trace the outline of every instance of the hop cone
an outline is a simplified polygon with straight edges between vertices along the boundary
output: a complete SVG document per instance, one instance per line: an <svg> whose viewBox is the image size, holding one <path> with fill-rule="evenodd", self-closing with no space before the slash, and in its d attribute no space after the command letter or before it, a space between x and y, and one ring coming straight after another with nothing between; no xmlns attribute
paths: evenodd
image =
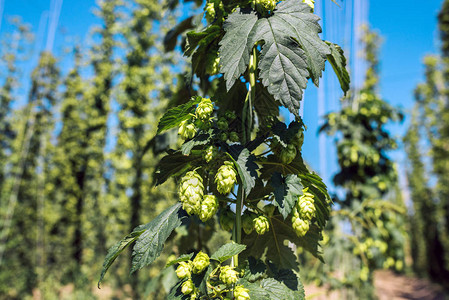
<svg viewBox="0 0 449 300"><path fill-rule="evenodd" d="M182 121L178 130L178 134L180 134L182 138L186 140L194 137L196 133L196 130L194 124L190 123L189 124L189 120L186 120Z"/></svg>
<svg viewBox="0 0 449 300"><path fill-rule="evenodd" d="M268 219L264 216L260 216L256 218L255 218L253 222L254 222L254 227L256 231L257 234L262 235L268 231L269 229L269 223Z"/></svg>
<svg viewBox="0 0 449 300"><path fill-rule="evenodd" d="M181 288L181 292L185 295L192 293L195 287L193 281L190 279L189 279L183 283Z"/></svg>
<svg viewBox="0 0 449 300"><path fill-rule="evenodd" d="M235 142L239 142L240 140L239 136L238 136L237 132L231 132L229 136L230 141Z"/></svg>
<svg viewBox="0 0 449 300"><path fill-rule="evenodd" d="M195 171L189 171L181 180L179 190L180 199L183 205L183 208L189 215L197 213L200 209L203 195L204 191L203 181L200 175Z"/></svg>
<svg viewBox="0 0 449 300"><path fill-rule="evenodd" d="M249 300L250 298L249 293L249 289L244 288L244 286L242 285L237 285L234 289L234 294L235 300Z"/></svg>
<svg viewBox="0 0 449 300"><path fill-rule="evenodd" d="M247 211L246 210L242 216L242 227L245 233L249 235L254 229L254 214Z"/></svg>
<svg viewBox="0 0 449 300"><path fill-rule="evenodd" d="M302 219L310 221L314 217L315 217L316 212L316 208L314 204L314 196L309 191L308 193L308 188L303 189L303 195L299 197L296 205L299 215Z"/></svg>
<svg viewBox="0 0 449 300"><path fill-rule="evenodd" d="M309 229L310 225L310 221L302 219L299 214L296 208L295 208L293 213L292 222L292 227L298 236L299 237L301 237L305 236Z"/></svg>
<svg viewBox="0 0 449 300"><path fill-rule="evenodd" d="M266 11L273 11L276 6L276 1L274 0L256 0L255 3L256 3L256 7L261 7Z"/></svg>
<svg viewBox="0 0 449 300"><path fill-rule="evenodd" d="M193 265L193 272L194 274L198 274L202 272L209 266L210 262L209 256L205 253L201 251L196 255L196 256L192 263Z"/></svg>
<svg viewBox="0 0 449 300"><path fill-rule="evenodd" d="M222 266L220 270L220 274L219 279L224 283L228 285L231 285L237 282L238 278L238 272L234 270L234 268L230 266Z"/></svg>
<svg viewBox="0 0 449 300"><path fill-rule="evenodd" d="M220 223L222 227L223 230L228 231L232 230L234 223L235 215L229 208L222 212L222 213L220 216Z"/></svg>
<svg viewBox="0 0 449 300"><path fill-rule="evenodd" d="M216 196L212 195L205 195L201 204L200 210L198 215L201 221L205 222L214 216L218 209L219 204L217 199Z"/></svg>
<svg viewBox="0 0 449 300"><path fill-rule="evenodd" d="M209 54L207 57L206 68L206 73L210 75L215 75L219 73L219 69L220 58L217 53L213 54Z"/></svg>
<svg viewBox="0 0 449 300"><path fill-rule="evenodd" d="M215 181L217 186L217 190L222 194L229 194L232 189L236 181L237 174L234 168L232 163L228 161L227 161L219 168L215 177Z"/></svg>
<svg viewBox="0 0 449 300"><path fill-rule="evenodd" d="M179 265L175 271L178 278L182 279L186 278L190 278L193 267L192 263L189 259L189 261L184 261L179 263Z"/></svg>
<svg viewBox="0 0 449 300"><path fill-rule="evenodd" d="M207 121L211 115L213 111L213 105L210 99L206 98L202 98L201 102L198 105L195 112L198 119L199 118L200 120Z"/></svg>
<svg viewBox="0 0 449 300"><path fill-rule="evenodd" d="M292 162L296 156L297 154L297 150L294 144L288 144L286 148L283 148L280 154L280 158L282 163L284 164L288 164Z"/></svg>
<svg viewBox="0 0 449 300"><path fill-rule="evenodd" d="M217 154L217 148L211 145L205 151L204 156L203 156L206 162L209 163Z"/></svg>
<svg viewBox="0 0 449 300"><path fill-rule="evenodd" d="M224 118L220 118L217 122L217 127L221 130L226 131L228 128L228 121Z"/></svg>
<svg viewBox="0 0 449 300"><path fill-rule="evenodd" d="M213 2L207 2L205 9L205 14L206 20L210 23L212 23L215 19L215 14L216 16L215 10L215 6Z"/></svg>

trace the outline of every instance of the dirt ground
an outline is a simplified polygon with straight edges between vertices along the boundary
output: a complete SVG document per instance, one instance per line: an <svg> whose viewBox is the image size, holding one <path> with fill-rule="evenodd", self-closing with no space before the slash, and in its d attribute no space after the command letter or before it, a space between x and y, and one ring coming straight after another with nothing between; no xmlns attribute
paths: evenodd
<svg viewBox="0 0 449 300"><path fill-rule="evenodd" d="M425 280L395 274L389 271L377 271L375 274L375 279L374 283L378 300L448 300L449 298L443 294L441 288ZM310 285L306 285L305 288L307 300L340 300L345 298L340 293L336 292L327 293L324 288L320 288Z"/></svg>

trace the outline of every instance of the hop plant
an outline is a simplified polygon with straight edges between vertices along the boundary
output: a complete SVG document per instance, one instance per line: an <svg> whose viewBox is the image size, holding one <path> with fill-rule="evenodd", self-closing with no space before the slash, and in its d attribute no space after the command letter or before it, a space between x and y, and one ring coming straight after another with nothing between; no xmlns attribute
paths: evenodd
<svg viewBox="0 0 449 300"><path fill-rule="evenodd" d="M217 122L217 127L221 130L226 131L228 128L228 121L224 118L220 118Z"/></svg>
<svg viewBox="0 0 449 300"><path fill-rule="evenodd" d="M203 156L204 160L208 163L213 160L216 156L218 152L217 148L216 147L211 145L207 148L206 149Z"/></svg>
<svg viewBox="0 0 449 300"><path fill-rule="evenodd" d="M251 234L251 233L254 229L254 214L247 211L245 211L242 216L242 227L245 233L247 234Z"/></svg>
<svg viewBox="0 0 449 300"><path fill-rule="evenodd" d="M273 11L276 6L276 1L274 0L255 0L255 6L257 10L262 12Z"/></svg>
<svg viewBox="0 0 449 300"><path fill-rule="evenodd" d="M250 298L249 293L249 289L244 288L244 286L242 285L236 285L234 289L234 294L235 300L249 300Z"/></svg>
<svg viewBox="0 0 449 300"><path fill-rule="evenodd" d="M215 9L215 4L212 2L207 2L205 8L205 15L207 22L212 23L215 19L216 14Z"/></svg>
<svg viewBox="0 0 449 300"><path fill-rule="evenodd" d="M200 175L195 171L189 171L181 180L179 190L180 199L183 205L183 209L190 215L192 214L196 214L200 209L204 191L203 181Z"/></svg>
<svg viewBox="0 0 449 300"><path fill-rule="evenodd" d="M280 154L280 158L282 163L284 164L288 164L291 163L296 156L297 154L297 150L294 144L288 144L286 148L283 148Z"/></svg>
<svg viewBox="0 0 449 300"><path fill-rule="evenodd" d="M206 73L210 75L215 75L219 73L219 70L220 58L218 55L218 53L213 53L215 54L209 54L207 57L206 69Z"/></svg>
<svg viewBox="0 0 449 300"><path fill-rule="evenodd" d="M179 279L190 278L191 274L193 268L192 261L188 260L190 261L184 261L179 263L179 265L176 270L176 274Z"/></svg>
<svg viewBox="0 0 449 300"><path fill-rule="evenodd" d="M296 206L299 215L302 219L310 221L314 217L315 217L316 212L316 208L314 204L314 195L309 192L308 193L308 188L304 188L306 189L303 189L303 195L301 195L298 199Z"/></svg>
<svg viewBox="0 0 449 300"><path fill-rule="evenodd" d="M302 219L299 214L296 208L295 208L293 212L292 223L292 227L296 233L298 237L302 237L305 236L309 229L310 225L310 221Z"/></svg>
<svg viewBox="0 0 449 300"><path fill-rule="evenodd" d="M234 268L230 266L222 266L220 269L220 273L219 278L221 281L227 285L231 285L236 283L238 279L238 272L234 270Z"/></svg>
<svg viewBox="0 0 449 300"><path fill-rule="evenodd" d="M189 123L189 120L186 120L182 121L178 130L178 134L185 140L190 139L194 137L196 133L196 129L193 123Z"/></svg>
<svg viewBox="0 0 449 300"><path fill-rule="evenodd" d="M253 222L254 222L254 227L256 231L257 234L262 235L266 233L269 229L269 223L268 219L264 216L260 216L256 218L255 218Z"/></svg>
<svg viewBox="0 0 449 300"><path fill-rule="evenodd" d="M235 216L233 212L228 208L220 215L220 223L223 230L228 231L232 230L234 223Z"/></svg>
<svg viewBox="0 0 449 300"><path fill-rule="evenodd" d="M210 117L212 113L214 108L212 103L210 99L206 98L202 98L201 102L198 105L195 112L197 118L203 121L207 121Z"/></svg>
<svg viewBox="0 0 449 300"><path fill-rule="evenodd" d="M231 132L229 136L230 141L235 142L239 142L239 140L240 140L238 135L237 132Z"/></svg>
<svg viewBox="0 0 449 300"><path fill-rule="evenodd" d="M219 204L217 199L215 195L205 195L201 204L200 210L199 211L199 215L198 215L201 221L205 222L214 216L218 209Z"/></svg>
<svg viewBox="0 0 449 300"><path fill-rule="evenodd" d="M181 288L181 292L185 295L191 294L194 290L195 287L193 282L190 278L182 284Z"/></svg>
<svg viewBox="0 0 449 300"><path fill-rule="evenodd" d="M192 263L193 265L193 272L194 274L198 274L202 272L209 266L210 262L209 256L205 253L201 251L196 255Z"/></svg>
<svg viewBox="0 0 449 300"><path fill-rule="evenodd" d="M236 181L237 175L236 171L233 167L233 163L229 161L225 161L223 165L219 168L215 177L215 184L216 182L218 192L225 195L230 193Z"/></svg>

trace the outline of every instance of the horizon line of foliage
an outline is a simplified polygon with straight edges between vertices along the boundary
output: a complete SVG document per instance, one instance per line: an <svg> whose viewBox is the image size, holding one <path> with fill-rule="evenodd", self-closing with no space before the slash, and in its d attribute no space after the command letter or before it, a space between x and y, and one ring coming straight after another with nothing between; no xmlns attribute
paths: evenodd
<svg viewBox="0 0 449 300"><path fill-rule="evenodd" d="M42 52L29 80L30 88L27 98L21 93L28 80L21 78L24 64L29 63L32 51L30 27L14 20L15 29L2 42L2 53L0 107L0 169L0 299L26 299L38 291L44 299L57 299L64 286L74 284L73 298L95 299L92 282L100 272L101 265L95 257L104 252L124 231L150 219L169 206L172 199L170 182L155 192L151 190L152 179L150 175L155 167L154 137L159 116L173 94L172 55L160 54L162 39L173 20L170 15L176 8L169 8L170 3L150 0L122 1L121 0L98 1L96 14L100 23L93 31L94 43L88 46L73 45L70 70L60 70L61 60L46 52ZM127 270L126 258L114 267L116 277L109 281L117 297L132 297L136 299L149 295L148 283L138 279L149 275L144 274L126 279L120 278ZM109 121L115 115L119 125L114 125ZM170 16L167 20L159 22L163 16ZM9 270L15 270L13 281ZM159 28L155 29L153 24L157 21ZM156 266L148 271L157 272Z"/></svg>
<svg viewBox="0 0 449 300"><path fill-rule="evenodd" d="M449 124L449 1L445 0L438 15L438 22L441 44L441 55L429 55L424 58L425 74L425 81L417 85L415 92L415 104L412 114L411 123L404 140L405 148L409 159L408 174L408 179L413 205L413 213L410 218L412 233L412 242L411 247L414 271L419 275L440 283L448 290L449 286L447 279L449 274Z"/></svg>

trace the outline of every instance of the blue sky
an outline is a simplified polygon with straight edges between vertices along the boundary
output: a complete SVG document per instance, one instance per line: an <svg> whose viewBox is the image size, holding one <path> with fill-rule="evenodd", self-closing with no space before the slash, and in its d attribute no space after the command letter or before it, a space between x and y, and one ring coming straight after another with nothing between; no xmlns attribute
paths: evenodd
<svg viewBox="0 0 449 300"><path fill-rule="evenodd" d="M424 1L410 0L371 0L369 4L369 14L368 19L372 27L378 30L384 38L381 53L381 96L394 105L402 107L405 111L410 110L413 104L413 90L417 83L423 80L423 71L422 60L425 54L438 53L438 36L436 16L444 0L428 0ZM64 0L56 33L53 51L60 56L65 45L73 42L73 37L77 37L82 41L86 41L90 27L98 21L92 13L95 2L91 0ZM18 15L22 17L23 21L32 25L34 31L38 36L37 50L45 47L46 42L41 40L46 35L42 32L38 34L39 23L43 12L50 10L52 0L0 0L0 12L3 5L3 16L1 22L1 33L7 32L10 28L5 20L9 16ZM316 136L317 123L316 89L312 87L306 92L306 100L304 113L305 121L309 128L306 137L306 142L309 146L304 149L305 156L314 169L319 169L319 159L317 155L318 140ZM334 89L331 100L326 100L326 111L337 109L340 93ZM393 134L402 137L407 124L407 120L404 124L390 127ZM329 162L328 171L330 175L335 169L335 154L330 151L327 158ZM392 156L403 163L404 156L398 152ZM326 143L327 147L332 148L332 140L328 139ZM334 30L333 35L338 36L344 34Z"/></svg>

